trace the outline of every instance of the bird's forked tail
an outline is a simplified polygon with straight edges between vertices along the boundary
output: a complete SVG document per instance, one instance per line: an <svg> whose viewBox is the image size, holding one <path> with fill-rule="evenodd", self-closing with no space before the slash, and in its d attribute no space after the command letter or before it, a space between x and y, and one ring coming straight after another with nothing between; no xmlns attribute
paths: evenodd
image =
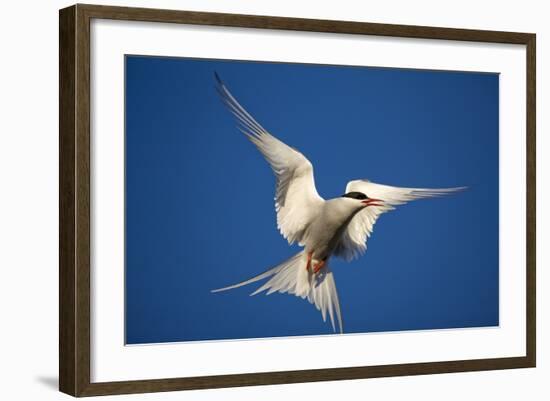
<svg viewBox="0 0 550 401"><path fill-rule="evenodd" d="M255 295L263 291L267 291L266 296L275 292L292 294L307 300L314 305L322 314L324 322L329 315L333 329L336 332L335 321L336 317L339 327L339 332L343 333L342 321L339 301L334 278L332 272L327 263L318 273L314 273L310 270L306 270L306 264L307 262L305 252L301 251L295 255L278 265L256 276L242 282L233 285L218 289L212 290L212 292L220 292L236 288L268 278L271 278L250 295Z"/></svg>

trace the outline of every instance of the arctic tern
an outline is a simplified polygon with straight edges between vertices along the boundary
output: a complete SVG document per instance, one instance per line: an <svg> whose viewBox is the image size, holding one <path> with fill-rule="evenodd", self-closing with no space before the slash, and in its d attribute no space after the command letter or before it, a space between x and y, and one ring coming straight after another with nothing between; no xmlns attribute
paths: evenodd
<svg viewBox="0 0 550 401"><path fill-rule="evenodd" d="M289 244L298 243L303 250L275 267L245 281L212 291L218 292L236 288L265 279L270 278L251 295L265 291L269 294L276 292L292 294L306 299L320 311L325 322L328 314L335 332L335 317L338 323L339 332L343 333L342 316L333 273L328 264L330 257L335 256L350 261L364 254L367 248L367 242L380 215L412 200L446 195L465 189L461 187L437 189L396 187L374 183L366 179L359 179L348 182L344 193L341 197L325 200L318 193L315 186L312 164L302 153L278 139L261 126L236 100L216 73L216 88L223 102L237 119L239 130L252 142L265 158L273 170L276 179L275 202L278 229Z"/></svg>

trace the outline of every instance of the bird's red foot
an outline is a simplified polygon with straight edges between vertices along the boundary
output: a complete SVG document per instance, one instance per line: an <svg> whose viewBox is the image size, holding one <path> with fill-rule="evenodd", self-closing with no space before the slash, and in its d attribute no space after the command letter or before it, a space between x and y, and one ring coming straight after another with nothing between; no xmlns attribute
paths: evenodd
<svg viewBox="0 0 550 401"><path fill-rule="evenodd" d="M307 253L307 257L306 270L309 271L311 267L311 263L313 252L313 251Z"/></svg>
<svg viewBox="0 0 550 401"><path fill-rule="evenodd" d="M326 262L325 260L321 260L321 261L313 266L313 271L315 274L319 272L324 266Z"/></svg>

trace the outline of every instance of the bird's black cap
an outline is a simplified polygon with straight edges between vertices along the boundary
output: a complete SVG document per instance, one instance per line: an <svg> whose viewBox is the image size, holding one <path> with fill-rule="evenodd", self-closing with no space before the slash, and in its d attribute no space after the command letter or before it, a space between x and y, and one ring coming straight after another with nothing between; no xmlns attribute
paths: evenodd
<svg viewBox="0 0 550 401"><path fill-rule="evenodd" d="M344 197L351 198L361 200L367 199L368 198L364 193L353 191L355 192L350 192L343 195L341 196Z"/></svg>

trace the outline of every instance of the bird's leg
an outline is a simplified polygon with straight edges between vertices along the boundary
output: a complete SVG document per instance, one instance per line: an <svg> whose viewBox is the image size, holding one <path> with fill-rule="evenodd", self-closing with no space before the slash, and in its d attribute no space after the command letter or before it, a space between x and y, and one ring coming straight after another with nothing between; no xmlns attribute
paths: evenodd
<svg viewBox="0 0 550 401"><path fill-rule="evenodd" d="M312 267L314 267L313 272L316 273L317 273L323 268L326 263L326 258L320 261L316 264Z"/></svg>
<svg viewBox="0 0 550 401"><path fill-rule="evenodd" d="M306 270L309 271L311 267L311 262L314 251L312 251L307 253L307 257Z"/></svg>

